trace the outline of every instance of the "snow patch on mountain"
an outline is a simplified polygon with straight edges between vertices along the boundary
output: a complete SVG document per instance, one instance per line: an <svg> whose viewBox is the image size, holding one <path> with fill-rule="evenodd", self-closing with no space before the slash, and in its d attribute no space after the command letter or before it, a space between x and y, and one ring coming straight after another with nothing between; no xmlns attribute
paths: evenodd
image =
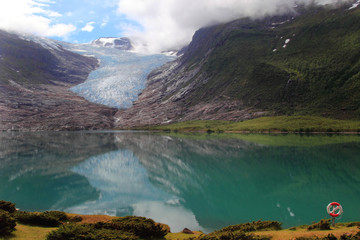
<svg viewBox="0 0 360 240"><path fill-rule="evenodd" d="M108 37L102 37L104 38L100 38L91 42L92 45L100 46L102 47L115 48L121 50L133 50L134 48L132 44L130 39L125 37L120 38Z"/></svg>
<svg viewBox="0 0 360 240"><path fill-rule="evenodd" d="M18 35L20 39L27 41L31 41L40 45L44 48L48 50L52 50L63 51L63 49L59 42L60 41L53 40L48 38L42 37L37 36L28 34L21 34L23 35Z"/></svg>
<svg viewBox="0 0 360 240"><path fill-rule="evenodd" d="M288 43L290 42L290 39L286 39L285 41L285 45L284 43L283 48L286 48Z"/></svg>
<svg viewBox="0 0 360 240"><path fill-rule="evenodd" d="M352 5L349 9L350 10L351 10L358 7L360 4L360 0L359 0L353 4Z"/></svg>

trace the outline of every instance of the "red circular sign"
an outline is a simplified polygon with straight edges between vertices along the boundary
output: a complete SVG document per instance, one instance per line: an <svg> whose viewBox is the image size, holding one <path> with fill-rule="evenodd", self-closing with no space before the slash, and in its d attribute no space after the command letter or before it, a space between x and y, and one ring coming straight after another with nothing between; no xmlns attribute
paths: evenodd
<svg viewBox="0 0 360 240"><path fill-rule="evenodd" d="M338 203L336 202L331 202L327 207L327 211L330 216L332 217L336 217L340 216L343 212L342 206Z"/></svg>

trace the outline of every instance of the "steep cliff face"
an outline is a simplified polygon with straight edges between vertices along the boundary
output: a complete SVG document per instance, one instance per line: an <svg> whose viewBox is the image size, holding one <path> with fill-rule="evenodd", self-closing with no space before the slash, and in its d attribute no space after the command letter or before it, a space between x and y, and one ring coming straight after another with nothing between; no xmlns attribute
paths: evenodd
<svg viewBox="0 0 360 240"><path fill-rule="evenodd" d="M360 118L359 94L360 68L360 9L349 4L333 9L312 6L307 8L299 7L291 14L258 20L242 19L228 23L201 29L196 32L191 43L185 50L184 55L175 61L167 64L152 72L148 78L147 87L130 110L120 111L116 114L117 121L116 125L124 128L137 126L161 124L197 119L202 120L244 120L265 115L302 114L329 116L341 118Z"/></svg>
<svg viewBox="0 0 360 240"><path fill-rule="evenodd" d="M36 39L36 42L23 39L16 35L0 31L0 130L69 130L109 128L113 127L113 115L115 110L104 106L90 103L68 91L68 88L85 80L90 72L97 66L97 59L85 57L65 50L60 46L51 41Z"/></svg>

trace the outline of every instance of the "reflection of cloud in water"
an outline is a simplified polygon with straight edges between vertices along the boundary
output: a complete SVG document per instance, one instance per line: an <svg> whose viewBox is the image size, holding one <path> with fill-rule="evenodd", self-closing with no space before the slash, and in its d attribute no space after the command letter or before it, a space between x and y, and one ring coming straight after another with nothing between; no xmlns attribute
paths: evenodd
<svg viewBox="0 0 360 240"><path fill-rule="evenodd" d="M146 170L132 152L127 150L120 150L97 156L92 157L72 168L72 171L81 175L85 176L93 187L100 191L100 195L99 199L66 209L65 211L83 214L104 214L120 216L131 215L143 216L152 218L156 221L165 223L169 225L173 231L181 231L182 228L189 227L200 229L193 213L187 210L180 205L180 200L175 196L169 194L154 186L150 181Z"/></svg>
<svg viewBox="0 0 360 240"><path fill-rule="evenodd" d="M154 219L159 222L167 223L171 228L171 232L179 232L186 227L194 230L207 231L200 227L196 219L194 214L190 211L179 205L171 205L167 203L155 201L149 201L147 202L140 202L132 205L134 210L133 215L138 216L145 216Z"/></svg>

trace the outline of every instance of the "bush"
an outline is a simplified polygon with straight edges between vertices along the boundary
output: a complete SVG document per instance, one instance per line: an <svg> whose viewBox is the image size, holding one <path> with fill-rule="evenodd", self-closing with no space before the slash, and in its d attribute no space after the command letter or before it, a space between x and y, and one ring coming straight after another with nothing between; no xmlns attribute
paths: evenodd
<svg viewBox="0 0 360 240"><path fill-rule="evenodd" d="M0 200L0 210L2 210L6 211L10 213L14 213L16 210L15 205L14 203L2 200Z"/></svg>
<svg viewBox="0 0 360 240"><path fill-rule="evenodd" d="M199 240L270 240L271 238L272 237L260 236L254 236L256 235L246 233L241 231L236 231L238 232L217 232L216 234L210 233L212 234L205 235L200 237Z"/></svg>
<svg viewBox="0 0 360 240"><path fill-rule="evenodd" d="M261 237L252 235L246 233L250 232L262 230L280 230L281 228L281 223L276 221L256 221L258 222L254 222L241 224L229 226L222 229L201 237L200 239L203 240L218 240L216 239L223 240L241 239L246 240L264 240L271 239L268 237L264 237L266 236Z"/></svg>
<svg viewBox="0 0 360 240"><path fill-rule="evenodd" d="M143 217L121 217L123 218L118 218L106 223L100 222L93 224L81 224L81 225L72 223L61 226L60 228L52 232L47 236L47 240L79 240L96 240L100 239L104 240L117 239L131 240L138 239L162 239L166 235L168 231L162 228L160 224L155 223L152 219L148 219Z"/></svg>
<svg viewBox="0 0 360 240"><path fill-rule="evenodd" d="M47 217L51 217L56 219L61 222L64 222L69 221L69 217L64 213L66 212L58 211L46 211L42 214Z"/></svg>
<svg viewBox="0 0 360 240"><path fill-rule="evenodd" d="M74 216L68 219L70 220L67 221L72 222L74 223L75 222L81 222L83 219L81 216L77 215L75 216Z"/></svg>
<svg viewBox="0 0 360 240"><path fill-rule="evenodd" d="M281 230L281 227L282 223L275 221L263 221L259 220L259 221L241 224L229 226L222 229L217 232L234 231L238 231L240 230L245 232L249 232L263 230Z"/></svg>
<svg viewBox="0 0 360 240"><path fill-rule="evenodd" d="M48 227L55 227L59 226L62 222L69 220L65 213L57 211L50 211L42 213L33 213L21 211L15 213L15 217L17 222L27 225L39 226Z"/></svg>
<svg viewBox="0 0 360 240"><path fill-rule="evenodd" d="M85 224L81 225L77 224L67 224L63 225L58 229L49 233L46 239L49 240L100 240L98 239L105 240L112 240L116 239L123 240L133 240L138 239L138 237L130 233L123 232L115 230L107 229L95 229L93 224Z"/></svg>
<svg viewBox="0 0 360 240"><path fill-rule="evenodd" d="M314 223L307 228L309 230L330 230L330 219L321 219L323 220L319 220L321 221L317 223Z"/></svg>
<svg viewBox="0 0 360 240"><path fill-rule="evenodd" d="M347 235L349 234L345 234L341 235L340 240L359 240L360 238L360 231L358 232L354 235L351 234Z"/></svg>
<svg viewBox="0 0 360 240"><path fill-rule="evenodd" d="M163 229L161 225L156 223L151 219L143 217L136 217L130 216L128 217L123 217L115 219L108 223L97 223L95 227L97 228L101 228L119 230L132 233L141 238L162 238L169 232L165 229Z"/></svg>
<svg viewBox="0 0 360 240"><path fill-rule="evenodd" d="M15 230L16 223L15 219L11 216L9 212L2 210L0 210L0 236L8 235Z"/></svg>

